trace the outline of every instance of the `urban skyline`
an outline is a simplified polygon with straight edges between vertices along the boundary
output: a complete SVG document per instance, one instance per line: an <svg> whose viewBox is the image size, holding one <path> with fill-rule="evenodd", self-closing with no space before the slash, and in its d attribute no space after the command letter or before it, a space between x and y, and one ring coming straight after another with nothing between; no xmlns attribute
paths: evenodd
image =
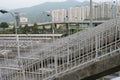
<svg viewBox="0 0 120 80"><path fill-rule="evenodd" d="M1 0L0 3L0 7L10 9L14 9L21 8L34 6L40 4L47 2L57 2L70 1L70 0L36 0L32 1L28 0L16 0L18 1L14 0ZM81 2L86 1L90 1L88 0L71 0L73 1L79 1ZM93 1L98 2L103 2L103 1L99 0L95 1L97 0L93 0ZM111 0L104 0L104 2L106 1L113 1Z"/></svg>
<svg viewBox="0 0 120 80"><path fill-rule="evenodd" d="M82 6L80 7L78 6L74 7L69 7L69 9L61 9L53 10L51 11L52 15L52 21L57 22L72 21L83 21L89 19L89 16L90 10L89 6ZM100 20L103 19L107 19L114 18L120 16L120 12L119 14L120 10L120 6L118 5L113 4L109 2L108 3L104 2L102 3L101 3L93 5L93 19L98 20L96 19Z"/></svg>

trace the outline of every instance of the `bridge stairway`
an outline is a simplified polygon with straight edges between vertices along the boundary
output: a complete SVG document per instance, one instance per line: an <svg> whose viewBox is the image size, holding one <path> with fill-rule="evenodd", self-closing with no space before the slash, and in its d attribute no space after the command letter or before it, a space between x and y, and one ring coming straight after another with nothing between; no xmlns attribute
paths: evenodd
<svg viewBox="0 0 120 80"><path fill-rule="evenodd" d="M58 76L58 75L65 74L77 68L78 67L82 67L86 66L92 62L93 63L95 62L93 61L99 60L105 58L109 56L115 55L114 53L120 49L120 23L116 23L116 20L111 20L107 22L98 26L98 27L88 29L81 32L79 32L70 36L63 38L53 42L53 44L50 44L52 45L41 50L37 50L38 52L30 57L26 58L25 59L21 58L22 64L22 66L18 67L21 69L19 70L14 70L14 69L10 71L12 73L8 75L10 76L4 76L6 77L5 80L12 80L16 79L16 77L20 79L18 80L22 80L18 77L22 76L21 77L25 76L26 80L28 76L28 79L32 78L30 79L33 80L48 80ZM44 71L43 72L43 68L47 70ZM117 19L117 21L120 21L120 19ZM10 79L6 78L8 77L12 78ZM48 70L49 68L52 70ZM33 78L35 79L32 79Z"/></svg>

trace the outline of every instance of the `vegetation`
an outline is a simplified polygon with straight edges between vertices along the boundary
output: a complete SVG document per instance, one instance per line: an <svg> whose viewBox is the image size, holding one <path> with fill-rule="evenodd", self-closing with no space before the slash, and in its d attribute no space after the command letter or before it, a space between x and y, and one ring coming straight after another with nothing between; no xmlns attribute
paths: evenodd
<svg viewBox="0 0 120 80"><path fill-rule="evenodd" d="M0 23L0 28L4 28L3 29L2 33L5 33L5 28L8 28L9 27L8 23L4 22Z"/></svg>
<svg viewBox="0 0 120 80"><path fill-rule="evenodd" d="M32 28L32 33L34 34L38 34L39 32L38 26L35 22L34 25Z"/></svg>
<svg viewBox="0 0 120 80"><path fill-rule="evenodd" d="M83 27L81 27L78 25L68 25L70 24L56 26L55 24L51 26L50 25L46 27L47 26L38 26L35 22L33 26L29 26L26 24L25 26L21 26L17 29L17 33L20 34L52 34L53 33L53 29L54 29L54 33L57 34L63 34L63 36L71 35L72 34L77 32L87 27L86 26L85 24ZM2 22L0 25L0 28L1 28L3 29L1 29L0 29L1 31L0 30L0 34L15 34L15 29L16 31L15 26L11 29L6 29L4 28L8 28L8 24L6 22Z"/></svg>
<svg viewBox="0 0 120 80"><path fill-rule="evenodd" d="M21 29L22 34L27 34L31 31L30 30L27 24L22 28Z"/></svg>

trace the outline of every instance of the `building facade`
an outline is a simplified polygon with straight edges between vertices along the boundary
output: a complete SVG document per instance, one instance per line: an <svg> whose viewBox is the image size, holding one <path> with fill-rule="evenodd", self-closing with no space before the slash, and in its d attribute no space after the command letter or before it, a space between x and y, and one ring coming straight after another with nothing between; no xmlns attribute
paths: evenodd
<svg viewBox="0 0 120 80"><path fill-rule="evenodd" d="M65 21L66 13L67 12L66 9L59 9L55 10L52 10L52 22L64 22Z"/></svg>
<svg viewBox="0 0 120 80"><path fill-rule="evenodd" d="M112 16L112 7L111 3L105 2L103 3L101 3L93 6L93 19L101 20L102 19L110 19Z"/></svg>
<svg viewBox="0 0 120 80"><path fill-rule="evenodd" d="M67 9L62 9L52 10L52 21L55 22L65 22L63 21L77 22L87 20L91 19L90 18L90 7L88 6L78 6L74 7L70 7L67 11ZM118 17L120 16L120 6L118 5L115 4L117 3L107 2L102 2L104 3L94 4L93 5L93 20L105 20L113 18Z"/></svg>
<svg viewBox="0 0 120 80"><path fill-rule="evenodd" d="M68 10L68 17L69 19L68 20L72 22L77 21L82 21L86 19L89 15L88 16L89 11L89 7L70 7Z"/></svg>

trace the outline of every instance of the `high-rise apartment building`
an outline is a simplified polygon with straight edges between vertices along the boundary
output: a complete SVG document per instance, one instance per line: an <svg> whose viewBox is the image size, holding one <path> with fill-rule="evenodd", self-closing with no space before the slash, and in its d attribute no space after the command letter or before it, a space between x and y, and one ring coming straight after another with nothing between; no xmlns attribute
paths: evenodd
<svg viewBox="0 0 120 80"><path fill-rule="evenodd" d="M107 19L111 18L112 14L112 7L111 3L105 2L103 3L101 3L93 6L93 19Z"/></svg>
<svg viewBox="0 0 120 80"><path fill-rule="evenodd" d="M87 19L88 21L90 18L90 7L88 6L83 6L79 7L81 6L78 6L74 7L70 7L67 11L66 9L62 9L52 10L52 21L55 22L62 22L67 21L76 22L83 21ZM93 7L93 19L98 20L102 20L109 19L111 18L120 16L120 6L115 3L114 4L110 2L102 2L104 3L94 4Z"/></svg>
<svg viewBox="0 0 120 80"><path fill-rule="evenodd" d="M68 11L68 20L71 21L81 21L85 20L88 16L88 11L89 11L88 7L70 7Z"/></svg>
<svg viewBox="0 0 120 80"><path fill-rule="evenodd" d="M52 10L52 21L55 22L64 22L66 17L66 9L58 9L56 10Z"/></svg>

